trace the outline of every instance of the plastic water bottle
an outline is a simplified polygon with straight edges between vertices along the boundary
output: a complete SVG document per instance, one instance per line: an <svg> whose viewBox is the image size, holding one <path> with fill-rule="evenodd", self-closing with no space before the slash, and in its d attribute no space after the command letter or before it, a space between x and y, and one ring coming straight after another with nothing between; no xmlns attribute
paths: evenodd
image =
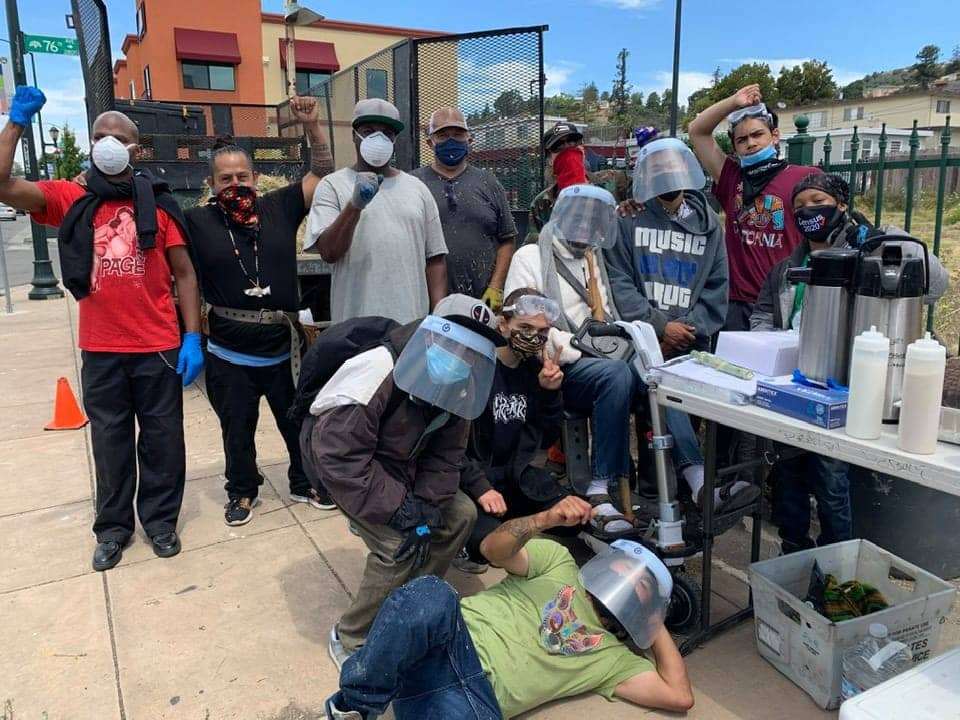
<svg viewBox="0 0 960 720"><path fill-rule="evenodd" d="M871 623L869 627L869 635L857 644L846 651L842 657L841 697L844 701L885 681L912 667L912 656L906 644L887 640L888 630L886 626L880 623Z"/></svg>

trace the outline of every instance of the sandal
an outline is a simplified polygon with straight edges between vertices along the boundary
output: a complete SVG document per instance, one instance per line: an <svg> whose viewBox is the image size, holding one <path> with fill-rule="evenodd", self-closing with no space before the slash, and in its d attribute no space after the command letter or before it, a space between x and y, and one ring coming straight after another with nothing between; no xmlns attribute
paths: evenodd
<svg viewBox="0 0 960 720"><path fill-rule="evenodd" d="M606 541L610 541L623 538L637 537L644 527L636 516L630 528L617 531L607 531L606 529L609 524L619 521L629 523L630 521L619 511L594 515L589 524L589 531L594 537ZM613 506L612 498L607 494L596 494L587 498L593 508L606 504Z"/></svg>

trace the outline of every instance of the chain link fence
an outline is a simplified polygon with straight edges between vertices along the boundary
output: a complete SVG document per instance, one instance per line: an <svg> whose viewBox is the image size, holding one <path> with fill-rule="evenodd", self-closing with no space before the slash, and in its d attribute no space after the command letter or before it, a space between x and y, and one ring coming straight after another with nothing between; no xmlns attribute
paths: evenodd
<svg viewBox="0 0 960 720"><path fill-rule="evenodd" d="M86 105L88 124L92 124L97 115L114 107L114 83L106 5L102 0L71 0L72 13L79 43L81 63L85 87Z"/></svg>

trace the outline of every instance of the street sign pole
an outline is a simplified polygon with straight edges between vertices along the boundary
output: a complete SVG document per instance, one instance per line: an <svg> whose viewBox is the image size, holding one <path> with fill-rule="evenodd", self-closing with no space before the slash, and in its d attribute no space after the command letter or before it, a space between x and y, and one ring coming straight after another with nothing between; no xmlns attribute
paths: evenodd
<svg viewBox="0 0 960 720"><path fill-rule="evenodd" d="M60 288L50 259L45 228L31 219L31 226L34 257L34 273L28 298L32 300L38 300L64 297ZM26 85L27 81L23 53L23 39L20 28L17 4L16 0L5 0L9 39L11 43L11 63L13 67L14 85ZM23 142L25 173L28 180L35 181L39 180L39 174L35 143L32 127L24 128Z"/></svg>
<svg viewBox="0 0 960 720"><path fill-rule="evenodd" d="M46 144L41 112L39 109L36 114L40 140L40 157L39 164L43 170L47 180L53 179L49 172L46 154ZM29 52L33 79L34 87L40 87L38 82L34 54Z"/></svg>

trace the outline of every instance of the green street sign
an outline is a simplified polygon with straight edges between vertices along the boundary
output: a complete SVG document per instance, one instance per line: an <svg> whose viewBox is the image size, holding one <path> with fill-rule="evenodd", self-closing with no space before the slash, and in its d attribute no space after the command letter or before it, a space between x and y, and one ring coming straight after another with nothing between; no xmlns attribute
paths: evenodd
<svg viewBox="0 0 960 720"><path fill-rule="evenodd" d="M23 33L23 48L25 52L34 53L42 53L62 55L79 55L79 50L78 41L73 38L53 37L49 36L31 35Z"/></svg>

